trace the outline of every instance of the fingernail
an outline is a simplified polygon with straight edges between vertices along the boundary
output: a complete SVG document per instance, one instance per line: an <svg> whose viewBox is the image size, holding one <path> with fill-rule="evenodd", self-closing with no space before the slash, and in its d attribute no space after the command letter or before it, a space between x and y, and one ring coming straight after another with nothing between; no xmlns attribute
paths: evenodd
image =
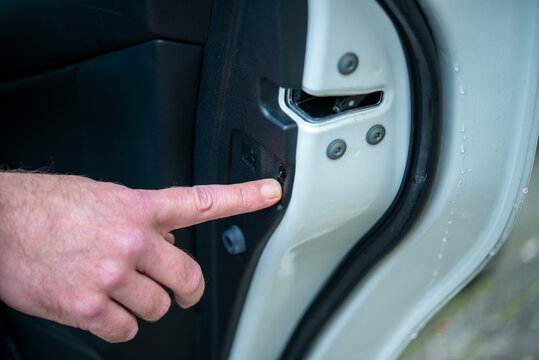
<svg viewBox="0 0 539 360"><path fill-rule="evenodd" d="M272 179L268 179L262 184L260 188L260 192L263 197L268 200L273 200L281 198L282 194L282 190L280 185L277 181Z"/></svg>

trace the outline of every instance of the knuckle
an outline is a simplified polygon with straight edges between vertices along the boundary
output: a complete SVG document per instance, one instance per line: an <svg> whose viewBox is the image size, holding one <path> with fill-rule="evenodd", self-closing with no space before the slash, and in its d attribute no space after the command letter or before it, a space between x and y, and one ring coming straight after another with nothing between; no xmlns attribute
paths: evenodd
<svg viewBox="0 0 539 360"><path fill-rule="evenodd" d="M77 321L80 323L87 323L92 321L102 315L105 309L106 305L104 300L99 298L93 297L87 297L76 300L74 307L75 307L74 311L77 318L81 320Z"/></svg>
<svg viewBox="0 0 539 360"><path fill-rule="evenodd" d="M127 230L123 237L122 235L117 242L118 249L117 249L119 256L125 260L132 260L138 258L139 256L147 251L150 244L147 237L142 233L138 231Z"/></svg>
<svg viewBox="0 0 539 360"><path fill-rule="evenodd" d="M104 269L101 274L101 281L103 288L109 290L116 289L124 285L127 279L128 275L128 271L122 266L117 265L115 266L110 266Z"/></svg>
<svg viewBox="0 0 539 360"><path fill-rule="evenodd" d="M195 206L195 210L199 213L209 212L213 207L214 203L213 192L209 191L207 187L203 186L194 186L192 189L193 202Z"/></svg>

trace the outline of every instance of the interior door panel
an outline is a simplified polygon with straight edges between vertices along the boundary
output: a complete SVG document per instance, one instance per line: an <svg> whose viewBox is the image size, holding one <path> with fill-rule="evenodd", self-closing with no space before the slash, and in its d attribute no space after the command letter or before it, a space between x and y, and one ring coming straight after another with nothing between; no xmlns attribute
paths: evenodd
<svg viewBox="0 0 539 360"><path fill-rule="evenodd" d="M193 44L202 45L206 40L211 9L211 1L133 0L49 0L45 1L33 0L5 0L0 5L0 23L2 24L1 45L3 55L0 60L0 81L21 77L60 67L92 57L154 39L163 39Z"/></svg>
<svg viewBox="0 0 539 360"><path fill-rule="evenodd" d="M193 137L202 55L202 44L205 40L209 18L209 2L124 1L120 2L23 1L2 3L0 45L4 55L0 61L0 162L3 168L33 170L84 175L99 180L119 182L130 187L156 189L176 185L192 185ZM22 358L76 358L87 359L128 357L137 358L175 358L179 347L187 359L195 356L197 309L183 310L174 305L161 322L151 324L141 321L138 339L124 344L109 344L86 332L28 316L2 305L1 316L6 337ZM193 228L175 231L177 245L191 253L195 252ZM187 17L183 24L172 20Z"/></svg>

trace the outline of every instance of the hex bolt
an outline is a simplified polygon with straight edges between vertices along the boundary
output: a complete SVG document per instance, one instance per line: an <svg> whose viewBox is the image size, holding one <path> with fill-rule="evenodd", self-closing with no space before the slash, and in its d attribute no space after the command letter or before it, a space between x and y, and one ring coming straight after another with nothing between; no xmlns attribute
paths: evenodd
<svg viewBox="0 0 539 360"><path fill-rule="evenodd" d="M359 63L359 59L357 55L355 53L349 52L343 55L342 55L338 63L338 69L341 74L346 75L350 74L355 71Z"/></svg>
<svg viewBox="0 0 539 360"><path fill-rule="evenodd" d="M382 125L378 124L373 126L368 130L368 131L366 135L366 141L371 145L376 145L378 144L384 139L386 131L384 127Z"/></svg>
<svg viewBox="0 0 539 360"><path fill-rule="evenodd" d="M233 255L243 253L246 249L246 244L244 236L240 228L236 225L231 225L227 230L223 232L222 237L222 241L224 246L228 253Z"/></svg>
<svg viewBox="0 0 539 360"><path fill-rule="evenodd" d="M347 146L344 140L340 139L336 139L329 144L327 148L326 154L330 159L334 160L338 159L342 157L346 151Z"/></svg>

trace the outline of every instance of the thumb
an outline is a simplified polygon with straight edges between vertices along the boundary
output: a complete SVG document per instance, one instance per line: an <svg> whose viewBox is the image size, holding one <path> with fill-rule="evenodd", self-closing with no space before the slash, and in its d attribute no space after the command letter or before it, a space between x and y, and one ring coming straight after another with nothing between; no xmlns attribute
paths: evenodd
<svg viewBox="0 0 539 360"><path fill-rule="evenodd" d="M177 187L160 190L148 190L144 191L154 219L161 231L169 231L173 229L180 228L211 220L259 210L270 206L279 201L282 195L281 185L275 179L266 179L238 184L226 185L206 185L191 187Z"/></svg>

